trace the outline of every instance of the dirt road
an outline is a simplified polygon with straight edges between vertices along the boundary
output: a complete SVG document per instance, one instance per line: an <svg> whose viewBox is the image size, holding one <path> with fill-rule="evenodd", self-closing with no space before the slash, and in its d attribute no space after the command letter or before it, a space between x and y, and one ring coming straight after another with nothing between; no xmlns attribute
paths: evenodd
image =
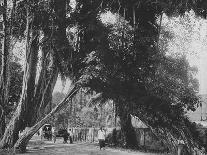
<svg viewBox="0 0 207 155"><path fill-rule="evenodd" d="M99 150L98 146L97 146L93 144L83 143L81 144L62 144L48 145L48 144L41 148L30 148L26 154L21 154L24 155L159 155L157 154L149 153L135 152L123 151L116 149L107 148L104 150ZM20 155L19 153L18 155Z"/></svg>
<svg viewBox="0 0 207 155"><path fill-rule="evenodd" d="M99 148L97 144L87 143L80 143L68 144L64 144L62 143L62 139L57 139L56 143L55 144L51 141L46 141L42 142L41 140L36 137L37 138L33 138L30 142L27 153L17 155L158 155L160 154L150 153L138 152L125 150L115 149L106 147L106 149L104 150L99 150Z"/></svg>

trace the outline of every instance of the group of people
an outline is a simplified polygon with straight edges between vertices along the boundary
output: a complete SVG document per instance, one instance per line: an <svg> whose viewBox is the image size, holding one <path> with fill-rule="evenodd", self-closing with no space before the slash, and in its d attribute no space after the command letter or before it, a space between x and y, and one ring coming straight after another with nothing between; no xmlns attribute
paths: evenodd
<svg viewBox="0 0 207 155"><path fill-rule="evenodd" d="M56 142L56 138L57 136L59 137L63 137L63 143L68 143L68 139L71 145L73 142L73 133L71 129L68 130L68 132L65 128L61 134L57 132L57 130L53 127L52 126L50 131L51 133L51 138L47 139L50 140L48 139L52 140L53 138L54 143ZM105 131L102 126L98 131L98 138L100 150L105 148L105 145L106 133ZM38 132L38 136L40 134L42 140L43 136L44 135L45 139L47 136L45 135L50 133L49 132L48 130L50 129L46 130L47 128L48 127L44 128L46 127L44 126L42 130L40 130L40 132ZM41 131L44 129L45 130L43 134L43 131Z"/></svg>
<svg viewBox="0 0 207 155"><path fill-rule="evenodd" d="M68 143L68 139L69 140L71 145L73 142L73 137L72 139L73 135L72 131L70 128L68 132L66 129L62 131L64 132L60 135L59 136L63 137L63 143ZM53 127L52 129L52 135L54 143L56 142L56 138L58 133L57 132Z"/></svg>
<svg viewBox="0 0 207 155"><path fill-rule="evenodd" d="M105 149L105 145L106 133L104 129L103 128L102 126L98 131L98 138L100 150L103 149ZM73 142L73 133L71 129L70 128L68 133L66 130L63 134L63 143L67 143L68 139L69 139L71 145ZM56 138L56 133L54 129L52 131L54 142L55 144Z"/></svg>
<svg viewBox="0 0 207 155"><path fill-rule="evenodd" d="M68 133L67 130L63 135L63 143L69 143L67 142L69 138L70 144L74 143L73 142L73 137L72 139L73 135L72 131L70 128Z"/></svg>

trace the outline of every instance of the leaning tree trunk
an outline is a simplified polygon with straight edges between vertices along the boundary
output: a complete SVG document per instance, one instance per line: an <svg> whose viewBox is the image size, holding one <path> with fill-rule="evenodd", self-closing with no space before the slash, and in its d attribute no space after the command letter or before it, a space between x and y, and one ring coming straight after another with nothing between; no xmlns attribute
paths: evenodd
<svg viewBox="0 0 207 155"><path fill-rule="evenodd" d="M9 148L13 147L13 146L18 139L18 137L19 131L23 130L29 123L30 122L27 116L30 116L28 115L29 109L33 108L34 107L30 106L34 91L35 85L36 70L38 58L38 48L39 38L38 31L32 31L30 37L30 31L33 27L30 20L29 12L29 8L27 8L27 30L26 28L27 35L26 56L24 73L23 82L22 94L21 97L20 102L12 118L7 127L4 135L0 143L0 148Z"/></svg>
<svg viewBox="0 0 207 155"><path fill-rule="evenodd" d="M3 32L4 34L2 46L1 61L1 67L0 84L0 138L2 137L5 131L5 125L6 127L5 121L6 117L5 117L7 110L8 99L9 87L9 53L9 49L8 24L6 11L3 14ZM5 10L7 10L7 0L4 0L4 6Z"/></svg>
<svg viewBox="0 0 207 155"><path fill-rule="evenodd" d="M197 152L198 155L200 151L198 145L194 140L193 142L192 136L188 128L185 127L181 125L182 126L176 126L172 124L171 129L166 128L156 127L156 128L151 126L146 118L146 112L144 115L142 110L140 110L140 112L136 114L143 123L148 126L152 133L160 140L161 140L171 153L176 154L177 152L177 147L178 147L177 143L178 139L177 134L179 134L185 142L186 146L187 146L187 150L189 155L192 154L193 151ZM177 130L177 132L173 132L173 130ZM180 120L181 123L184 120Z"/></svg>
<svg viewBox="0 0 207 155"><path fill-rule="evenodd" d="M47 115L45 117L32 127L23 133L23 134L16 143L14 147L18 152L24 152L26 151L26 147L29 141L32 137L44 124L50 120L50 117L51 119L53 115L61 110L67 105L70 100L79 90L79 88L75 86L71 86L71 88L68 95Z"/></svg>

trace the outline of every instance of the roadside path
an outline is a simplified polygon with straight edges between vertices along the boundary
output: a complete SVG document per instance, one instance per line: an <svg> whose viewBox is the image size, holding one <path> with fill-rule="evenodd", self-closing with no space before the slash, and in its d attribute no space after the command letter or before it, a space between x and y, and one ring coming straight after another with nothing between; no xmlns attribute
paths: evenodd
<svg viewBox="0 0 207 155"><path fill-rule="evenodd" d="M86 143L80 143L68 144L64 144L62 143L62 139L57 139L56 143L55 144L51 141L46 141L42 142L39 138L38 140L36 135L36 138L32 138L28 147L28 149L27 153L17 155L159 155L161 154L151 153L147 153L141 152L115 149L106 147L106 149L104 150L99 150L98 144Z"/></svg>

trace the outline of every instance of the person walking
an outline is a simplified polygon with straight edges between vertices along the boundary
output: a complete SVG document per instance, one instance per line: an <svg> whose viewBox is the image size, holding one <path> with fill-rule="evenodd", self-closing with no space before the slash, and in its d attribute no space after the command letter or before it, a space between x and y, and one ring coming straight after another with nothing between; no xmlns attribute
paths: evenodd
<svg viewBox="0 0 207 155"><path fill-rule="evenodd" d="M103 148L104 150L105 146L105 132L102 126L98 132L98 138L99 142L100 150Z"/></svg>

